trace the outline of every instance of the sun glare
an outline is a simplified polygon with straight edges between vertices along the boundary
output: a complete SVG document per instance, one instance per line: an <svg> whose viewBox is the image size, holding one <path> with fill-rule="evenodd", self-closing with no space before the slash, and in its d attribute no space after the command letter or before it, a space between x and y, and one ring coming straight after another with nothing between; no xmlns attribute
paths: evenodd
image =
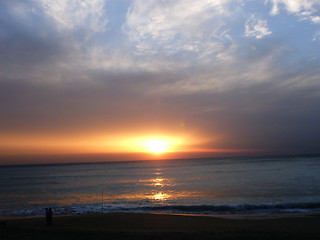
<svg viewBox="0 0 320 240"><path fill-rule="evenodd" d="M146 142L145 141L145 145L150 152L155 153L162 153L166 151L168 147L169 143L163 140L150 140Z"/></svg>

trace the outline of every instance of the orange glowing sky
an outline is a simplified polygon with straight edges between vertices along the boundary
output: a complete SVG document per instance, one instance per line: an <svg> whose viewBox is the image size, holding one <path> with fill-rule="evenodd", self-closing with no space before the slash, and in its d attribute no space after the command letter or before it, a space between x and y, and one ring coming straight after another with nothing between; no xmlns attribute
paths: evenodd
<svg viewBox="0 0 320 240"><path fill-rule="evenodd" d="M217 154L223 155L230 154L246 154L258 151L255 149L224 149L205 147L213 142L213 139L196 137L185 134L180 134L166 135L162 134L136 135L118 135L114 134L110 136L106 135L101 136L87 135L80 136L76 134L71 137L50 135L44 136L40 135L20 136L22 135L12 136L7 136L0 140L1 150L4 157L0 158L3 164L43 163L80 162L131 160L165 159L176 158L185 158L214 156ZM51 155L53 157L46 157Z"/></svg>
<svg viewBox="0 0 320 240"><path fill-rule="evenodd" d="M124 135L119 134L99 136L88 135L67 137L63 136L53 136L49 134L47 136L37 135L15 135L6 136L0 140L2 151L8 154L21 153L21 154L28 153L30 154L35 153L55 154L60 153L73 153L77 154L82 153L145 153L150 152L148 153L160 154L170 152L176 152L209 151L204 148L198 147L204 145L213 140L212 139L200 138L195 138L186 134L171 134L135 135Z"/></svg>

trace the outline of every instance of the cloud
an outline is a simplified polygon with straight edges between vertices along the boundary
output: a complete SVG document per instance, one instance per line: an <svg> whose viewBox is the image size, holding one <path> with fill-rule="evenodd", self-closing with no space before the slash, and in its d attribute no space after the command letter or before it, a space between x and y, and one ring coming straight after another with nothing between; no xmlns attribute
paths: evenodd
<svg viewBox="0 0 320 240"><path fill-rule="evenodd" d="M314 35L312 40L314 41L319 40L320 40L320 31L317 31Z"/></svg>
<svg viewBox="0 0 320 240"><path fill-rule="evenodd" d="M276 15L280 13L281 8L285 9L288 13L298 16L301 20L309 20L315 23L319 23L320 22L318 18L320 17L320 16L316 14L319 14L320 6L320 2L317 0L270 0L266 2L271 2L272 4L271 15Z"/></svg>
<svg viewBox="0 0 320 240"><path fill-rule="evenodd" d="M38 4L48 17L52 19L55 23L58 30L72 30L80 28L90 29L91 31L98 32L104 32L105 28L108 21L104 9L106 1L102 0L92 0L88 1L82 0L57 0L53 1L47 0L32 0L37 4Z"/></svg>
<svg viewBox="0 0 320 240"><path fill-rule="evenodd" d="M311 16L311 18L312 22L316 23L320 23L320 16Z"/></svg>
<svg viewBox="0 0 320 240"><path fill-rule="evenodd" d="M216 46L217 39L231 39L226 24L232 17L232 13L236 13L237 8L236 4L231 11L230 6L230 0L218 0L220 1L208 0L195 1L189 0L166 1L148 0L139 0L133 2L128 11L127 16L127 20L123 28L125 32L140 54L155 54L159 53L166 54L174 54L180 51L203 55L209 46L209 53L218 51L222 48Z"/></svg>
<svg viewBox="0 0 320 240"><path fill-rule="evenodd" d="M267 22L266 20L258 19L255 15L251 15L249 19L246 21L245 28L245 36L250 37L254 37L258 39L260 39L266 36L271 34L272 32L268 29Z"/></svg>

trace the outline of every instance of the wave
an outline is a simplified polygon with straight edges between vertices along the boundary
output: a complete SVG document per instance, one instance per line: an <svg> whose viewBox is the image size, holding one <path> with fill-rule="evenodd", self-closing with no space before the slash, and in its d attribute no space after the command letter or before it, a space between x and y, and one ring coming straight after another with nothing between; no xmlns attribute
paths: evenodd
<svg viewBox="0 0 320 240"><path fill-rule="evenodd" d="M286 203L282 204L253 204L231 205L196 205L186 206L182 205L164 206L141 207L142 210L152 211L167 212L172 212L193 213L199 213L214 214L218 213L225 214L235 214L248 213L271 212L301 212L313 210L320 210L320 203Z"/></svg>
<svg viewBox="0 0 320 240"><path fill-rule="evenodd" d="M55 215L63 215L91 213L98 213L105 212L103 213L116 212L130 212L153 213L169 213L192 214L241 214L264 213L291 213L295 212L300 213L305 213L320 212L320 203L282 203L280 204L252 204L230 205L170 205L148 206L141 206L137 207L124 205L120 206L112 206L106 205L102 206L97 204L90 205L80 204L75 205L54 207L53 209ZM0 215L21 215L25 216L30 215L44 215L44 208L36 208L34 209L23 209L8 211L0 211Z"/></svg>

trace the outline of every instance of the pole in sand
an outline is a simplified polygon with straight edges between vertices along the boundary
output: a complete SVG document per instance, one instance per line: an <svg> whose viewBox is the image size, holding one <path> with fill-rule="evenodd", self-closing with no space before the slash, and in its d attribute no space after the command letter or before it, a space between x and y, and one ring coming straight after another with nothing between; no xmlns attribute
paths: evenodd
<svg viewBox="0 0 320 240"><path fill-rule="evenodd" d="M102 183L101 196L101 205L102 203L101 208L102 214L103 212L103 200L104 194L103 189L103 185Z"/></svg>

